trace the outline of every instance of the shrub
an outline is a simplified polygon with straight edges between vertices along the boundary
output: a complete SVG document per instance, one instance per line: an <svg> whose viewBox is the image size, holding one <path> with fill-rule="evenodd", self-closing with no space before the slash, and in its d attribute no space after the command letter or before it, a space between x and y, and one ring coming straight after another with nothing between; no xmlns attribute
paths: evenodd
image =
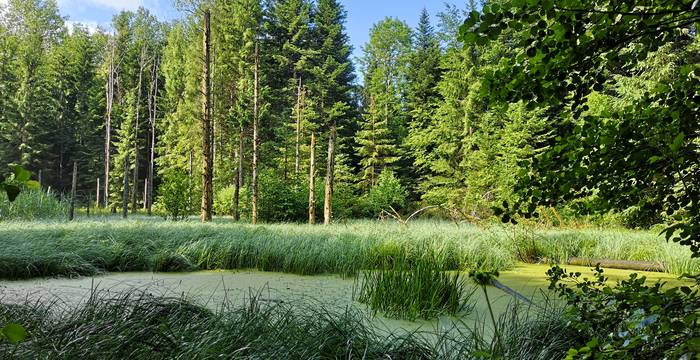
<svg viewBox="0 0 700 360"><path fill-rule="evenodd" d="M235 211L235 186L230 185L219 190L215 193L214 200L213 208L215 213L220 216L229 215L233 215Z"/></svg>
<svg viewBox="0 0 700 360"><path fill-rule="evenodd" d="M168 217L174 220L180 220L186 218L191 212L190 197L194 198L189 187L189 178L182 172L176 171L166 175L163 183L159 188L157 201L162 207Z"/></svg>
<svg viewBox="0 0 700 360"><path fill-rule="evenodd" d="M578 347L571 349L568 354L569 359L609 358L622 359L661 359L696 358L700 353L700 325L698 321L700 305L698 290L687 286L662 289L663 283L658 282L650 286L645 284L646 278L633 274L626 280L620 281L614 288L608 285L602 269L598 265L595 270L593 279L581 278L581 273L568 273L560 267L554 267L547 272L550 282L550 289L554 290L567 304L566 313L573 327L586 342Z"/></svg>
<svg viewBox="0 0 700 360"><path fill-rule="evenodd" d="M389 211L392 207L397 210L405 206L408 194L406 190L392 171L386 170L380 174L376 185L370 191L366 199L366 208L370 216L376 216L383 211Z"/></svg>

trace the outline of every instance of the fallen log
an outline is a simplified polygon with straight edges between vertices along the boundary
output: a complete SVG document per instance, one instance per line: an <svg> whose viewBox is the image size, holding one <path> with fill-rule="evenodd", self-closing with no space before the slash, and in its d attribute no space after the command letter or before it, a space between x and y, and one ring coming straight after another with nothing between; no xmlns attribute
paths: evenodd
<svg viewBox="0 0 700 360"><path fill-rule="evenodd" d="M643 271L660 272L666 272L666 266L662 262L646 261L611 260L609 259L592 259L573 257L567 261L567 265L589 266L593 267L599 264L601 267L606 268Z"/></svg>

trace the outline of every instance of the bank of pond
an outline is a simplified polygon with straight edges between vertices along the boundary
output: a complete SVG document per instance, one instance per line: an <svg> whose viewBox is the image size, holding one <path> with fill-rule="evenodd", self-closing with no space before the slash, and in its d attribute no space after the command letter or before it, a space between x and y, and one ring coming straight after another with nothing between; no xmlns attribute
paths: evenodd
<svg viewBox="0 0 700 360"><path fill-rule="evenodd" d="M357 296L367 276L344 277L339 275L322 275L308 276L252 270L222 271L201 271L186 273L113 273L95 277L63 278L42 278L0 282L0 320L20 322L27 327L31 337L19 345L0 344L0 354L20 359L43 358L165 358L198 359L226 357L241 358L378 358L439 359L484 358L484 353L504 358L533 359L560 358L580 340L564 320L562 303L547 289L546 265L518 264L513 269L499 274L497 282L532 302L526 302L494 286L485 287L485 294L472 282L462 282L465 304L456 312L406 318L396 313L380 311ZM687 283L670 274L641 272L650 282L661 281L674 285ZM605 270L610 282L628 278L629 270ZM593 276L590 268L571 266L567 270ZM489 320L490 308L494 312L496 324ZM498 340L494 335L494 329L498 329Z"/></svg>

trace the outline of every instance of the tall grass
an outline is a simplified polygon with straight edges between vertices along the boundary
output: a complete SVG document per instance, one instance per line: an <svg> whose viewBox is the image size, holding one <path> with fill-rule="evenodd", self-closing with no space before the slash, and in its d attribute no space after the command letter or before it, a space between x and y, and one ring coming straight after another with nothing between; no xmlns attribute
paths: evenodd
<svg viewBox="0 0 700 360"><path fill-rule="evenodd" d="M35 190L26 190L21 192L14 202L9 202L5 193L0 191L0 221L13 220L27 220L54 219L68 216L68 206L67 202L58 199L56 195L50 192Z"/></svg>
<svg viewBox="0 0 700 360"><path fill-rule="evenodd" d="M471 298L474 293L474 288L468 286L461 272L446 272L440 267L431 254L430 250L426 250L424 255L414 261L403 258L393 259L384 264L380 270L367 271L362 273L357 277L353 291L353 298L359 302L366 304L376 312L381 311L385 316L412 320L418 318L430 319L443 315L463 315L471 312L474 306Z"/></svg>
<svg viewBox="0 0 700 360"><path fill-rule="evenodd" d="M477 327L471 329L433 333L402 332L392 333L374 328L365 314L357 310L329 310L318 304L305 304L294 307L287 304L270 304L258 302L254 295L246 306L233 307L223 304L217 312L180 298L154 297L138 291L120 294L96 293L81 305L67 306L59 301L52 303L32 301L17 305L0 303L0 322L11 320L24 325L29 333L28 339L17 346L0 342L0 359L214 359L431 359L482 359L486 358L533 359L563 358L568 347L576 345L564 330L565 322L560 318L532 321L521 316L503 317L503 321L512 331L503 333L510 335L507 351L489 349L490 335Z"/></svg>
<svg viewBox="0 0 700 360"><path fill-rule="evenodd" d="M3 222L0 226L0 278L15 279L43 276L74 276L94 274L104 271L169 271L247 268L307 275L328 273L352 276L361 270L378 269L393 259L405 258L413 262L430 249L436 267L445 270L506 270L522 260L519 255L529 246L536 255L528 261L563 262L570 256L661 261L674 273L700 272L700 260L690 258L689 250L677 244L669 243L652 232L613 230L549 230L515 231L511 228L493 227L456 226L443 222L416 222L407 228L391 223L365 221L325 226L282 224L255 226L231 223L225 220L212 224L194 222L169 222L154 218L139 217L125 221L108 217L69 223L45 221L19 222Z"/></svg>

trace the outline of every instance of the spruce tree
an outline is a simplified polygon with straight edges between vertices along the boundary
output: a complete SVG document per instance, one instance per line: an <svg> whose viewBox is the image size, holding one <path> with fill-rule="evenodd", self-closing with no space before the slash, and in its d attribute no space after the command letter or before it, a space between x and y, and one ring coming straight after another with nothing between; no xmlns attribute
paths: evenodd
<svg viewBox="0 0 700 360"><path fill-rule="evenodd" d="M335 165L338 154L338 128L345 126L351 121L352 112L350 112L352 83L354 79L354 69L350 60L351 49L345 27L346 14L341 5L335 0L319 0L314 18L314 37L318 53L314 62L313 72L316 101L319 106L319 114L321 123L327 133L326 174L324 196L324 223L329 224L332 220L332 209L335 177Z"/></svg>
<svg viewBox="0 0 700 360"><path fill-rule="evenodd" d="M386 18L373 26L370 35L370 39L363 49L364 54L361 60L364 76L364 88L365 112L361 131L357 133L358 153L362 170L362 180L366 189L373 187L379 174L386 168L397 162L401 156L399 146L406 136L408 125L406 97L407 91L407 61L410 54L411 42L411 30L405 22L396 19Z"/></svg>

